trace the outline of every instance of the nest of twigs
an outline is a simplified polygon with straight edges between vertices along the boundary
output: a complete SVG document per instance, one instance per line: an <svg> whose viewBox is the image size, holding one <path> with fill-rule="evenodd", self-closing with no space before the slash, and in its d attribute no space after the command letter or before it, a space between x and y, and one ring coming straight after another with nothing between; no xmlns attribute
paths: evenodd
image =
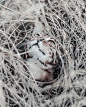
<svg viewBox="0 0 86 107"><path fill-rule="evenodd" d="M0 91L0 107L85 107L86 105L86 13L86 4L85 0L65 0L67 1L59 0L34 0L36 1L30 0L3 0L1 1L0 2ZM51 84L45 84L43 87L43 84L39 85L39 84L34 78L31 71L30 70L27 65L27 61L25 60L27 51L26 53L25 47L23 47L19 48L19 44L20 45L27 42L29 37L33 35L40 33L41 33L55 38L61 45L65 47L65 49L70 57L69 60L67 57L68 63L67 69L63 68L63 74L56 79L51 86Z"/></svg>

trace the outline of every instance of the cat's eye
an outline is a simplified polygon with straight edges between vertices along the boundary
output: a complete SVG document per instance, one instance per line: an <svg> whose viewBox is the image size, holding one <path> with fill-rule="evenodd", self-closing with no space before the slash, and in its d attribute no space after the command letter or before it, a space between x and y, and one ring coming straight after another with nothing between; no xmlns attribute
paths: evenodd
<svg viewBox="0 0 86 107"><path fill-rule="evenodd" d="M54 44L56 43L52 40L51 40L46 41L50 44Z"/></svg>
<svg viewBox="0 0 86 107"><path fill-rule="evenodd" d="M41 35L37 34L35 36L37 37Z"/></svg>

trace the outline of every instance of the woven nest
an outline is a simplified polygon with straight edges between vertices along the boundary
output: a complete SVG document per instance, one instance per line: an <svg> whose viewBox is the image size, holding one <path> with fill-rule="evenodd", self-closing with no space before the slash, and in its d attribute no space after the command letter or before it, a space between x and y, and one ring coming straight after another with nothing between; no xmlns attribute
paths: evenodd
<svg viewBox="0 0 86 107"><path fill-rule="evenodd" d="M36 1L28 0L23 0L19 1L11 0L2 0L0 3L0 58L0 107L85 107L86 105L86 71L85 73L86 65L86 26L85 21L86 23L85 12L85 1L68 0L67 1L57 0L58 1L52 0L34 0ZM59 48L58 52L60 52L59 59L59 63L55 64L61 67L55 71L53 80L49 81L43 81L37 80L34 78L33 71L32 73L28 66L28 62L27 58L30 58L29 53L27 49L27 44L31 42L31 38L36 34L39 34L46 35L49 37L53 38L56 40L56 44L60 47ZM58 73L56 72L59 71Z"/></svg>

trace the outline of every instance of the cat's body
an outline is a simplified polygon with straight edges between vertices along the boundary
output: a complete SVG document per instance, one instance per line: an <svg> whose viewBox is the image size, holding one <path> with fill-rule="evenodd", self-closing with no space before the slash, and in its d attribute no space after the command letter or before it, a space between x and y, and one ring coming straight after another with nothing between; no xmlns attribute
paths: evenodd
<svg viewBox="0 0 86 107"><path fill-rule="evenodd" d="M60 70L61 65L61 60L59 59L59 55L57 51L57 44L54 38L46 36L42 36L36 35L38 36L33 36L27 44L27 52L28 50L27 58L28 56L27 60L29 68L32 73L35 80L39 81L43 81L45 82L54 80L57 77L53 75L56 73L54 72L57 72L56 74L56 76L58 72L59 73L60 71L58 71L59 70ZM57 71L56 71L56 68L57 70Z"/></svg>

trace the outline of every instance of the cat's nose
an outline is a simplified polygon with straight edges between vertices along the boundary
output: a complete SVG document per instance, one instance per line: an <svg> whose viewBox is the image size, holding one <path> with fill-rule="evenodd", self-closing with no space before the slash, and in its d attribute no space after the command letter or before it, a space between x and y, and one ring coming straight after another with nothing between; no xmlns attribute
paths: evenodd
<svg viewBox="0 0 86 107"><path fill-rule="evenodd" d="M45 41L43 41L43 44L47 45L47 42Z"/></svg>

